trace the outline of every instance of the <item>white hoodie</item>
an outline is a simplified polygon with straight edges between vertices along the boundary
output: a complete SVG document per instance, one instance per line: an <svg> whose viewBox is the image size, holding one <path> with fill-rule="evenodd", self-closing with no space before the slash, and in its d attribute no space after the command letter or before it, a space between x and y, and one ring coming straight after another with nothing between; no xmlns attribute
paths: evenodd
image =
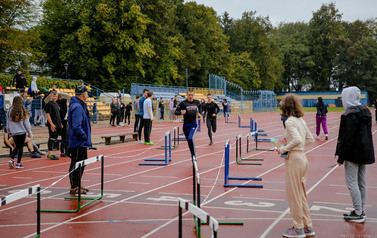
<svg viewBox="0 0 377 238"><path fill-rule="evenodd" d="M351 107L361 105L360 101L361 93L359 88L354 86L350 87L348 87L343 89L342 94L342 100L343 106L345 111Z"/></svg>
<svg viewBox="0 0 377 238"><path fill-rule="evenodd" d="M38 90L36 80L37 82L37 77L33 77L33 81L31 83L31 91L36 93Z"/></svg>

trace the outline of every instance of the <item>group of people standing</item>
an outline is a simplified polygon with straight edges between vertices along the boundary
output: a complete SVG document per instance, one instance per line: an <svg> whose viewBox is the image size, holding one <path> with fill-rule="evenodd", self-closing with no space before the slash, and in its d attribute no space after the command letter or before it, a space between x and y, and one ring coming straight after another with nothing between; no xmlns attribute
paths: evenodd
<svg viewBox="0 0 377 238"><path fill-rule="evenodd" d="M71 184L70 193L75 194L80 193L84 194L90 190L84 188L78 189L85 165L80 171L74 169L76 162L87 159L87 150L92 147L91 138L91 129L89 113L87 108L86 101L89 97L90 92L85 85L78 85L75 90L75 96L72 97L69 103L69 110L67 104L67 99L61 98L56 90L51 90L51 100L46 104L45 108L47 120L47 125L49 133L48 150L48 159L55 160L59 158L52 154L53 146L58 136L62 135L61 152L61 157L70 156L71 160L69 171L70 182ZM23 152L23 148L26 138L32 138L32 134L30 122L30 116L23 103L23 98L20 96L16 96L7 114L7 125L6 130L15 144L10 157L9 163L9 167L20 169L25 167L21 163ZM17 163L14 162L17 156Z"/></svg>
<svg viewBox="0 0 377 238"><path fill-rule="evenodd" d="M116 98L112 98L112 102L110 105L110 111L111 115L110 120L110 126L115 126L115 118L116 120L117 126L120 126L121 122L127 123L128 127L130 124L130 119L132 108L132 102L130 102L126 105L124 104L122 99L120 98L114 99ZM127 122L128 119L128 124Z"/></svg>
<svg viewBox="0 0 377 238"><path fill-rule="evenodd" d="M138 132L138 141L139 143L143 143L146 145L155 145L153 144L155 143L151 142L150 137L152 129L152 124L154 119L152 103L153 97L153 92L148 90L149 89L145 89L144 88L142 97L139 96L141 95L136 95L136 98L133 103L135 110L135 117L134 132ZM141 140L141 135L143 131L144 128L144 141Z"/></svg>

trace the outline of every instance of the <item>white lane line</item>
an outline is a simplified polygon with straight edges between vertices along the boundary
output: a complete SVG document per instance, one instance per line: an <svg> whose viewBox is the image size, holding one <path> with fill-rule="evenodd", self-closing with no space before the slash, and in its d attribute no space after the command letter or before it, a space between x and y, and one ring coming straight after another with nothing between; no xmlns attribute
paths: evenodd
<svg viewBox="0 0 377 238"><path fill-rule="evenodd" d="M171 178L175 179L179 177L171 176L161 176L147 175L142 175L139 177L144 177L159 178Z"/></svg>
<svg viewBox="0 0 377 238"><path fill-rule="evenodd" d="M130 184L140 184L147 185L152 183L137 182L127 182Z"/></svg>
<svg viewBox="0 0 377 238"><path fill-rule="evenodd" d="M290 209L288 207L274 222L270 225L260 237L261 238L265 238L268 234L276 225L284 217L289 213ZM339 166L335 166L324 176L315 184L307 191L307 195L312 191L326 178Z"/></svg>
<svg viewBox="0 0 377 238"><path fill-rule="evenodd" d="M31 177L13 177L11 178L18 179L29 179L29 180L33 178Z"/></svg>

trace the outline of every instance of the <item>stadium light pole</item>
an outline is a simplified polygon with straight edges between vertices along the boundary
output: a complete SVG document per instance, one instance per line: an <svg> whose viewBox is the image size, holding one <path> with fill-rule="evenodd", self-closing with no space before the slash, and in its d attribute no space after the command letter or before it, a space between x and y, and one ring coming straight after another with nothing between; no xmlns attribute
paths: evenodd
<svg viewBox="0 0 377 238"><path fill-rule="evenodd" d="M188 70L186 67L186 88L188 88Z"/></svg>
<svg viewBox="0 0 377 238"><path fill-rule="evenodd" d="M64 65L66 72L66 80L67 78L67 71L69 64L68 63L64 63Z"/></svg>

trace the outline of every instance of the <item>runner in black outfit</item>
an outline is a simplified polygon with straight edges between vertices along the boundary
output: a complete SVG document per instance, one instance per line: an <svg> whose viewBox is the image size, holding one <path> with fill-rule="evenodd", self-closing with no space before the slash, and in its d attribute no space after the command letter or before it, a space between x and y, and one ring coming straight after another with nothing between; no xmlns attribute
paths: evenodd
<svg viewBox="0 0 377 238"><path fill-rule="evenodd" d="M210 141L209 145L211 145L213 144L212 135L212 130L215 134L216 133L217 125L217 115L220 110L219 106L214 102L213 103L211 94L208 94L207 97L207 102L202 110L203 110L206 115L207 113L207 121L208 135L210 139Z"/></svg>
<svg viewBox="0 0 377 238"><path fill-rule="evenodd" d="M195 151L195 147L193 139L197 129L197 124L196 119L201 117L200 116L200 112L201 110L199 101L193 99L194 95L194 93L193 89L188 89L187 92L187 100L182 101L178 106L175 111L175 115L183 115L184 117L183 131L184 133L192 156L196 155Z"/></svg>

